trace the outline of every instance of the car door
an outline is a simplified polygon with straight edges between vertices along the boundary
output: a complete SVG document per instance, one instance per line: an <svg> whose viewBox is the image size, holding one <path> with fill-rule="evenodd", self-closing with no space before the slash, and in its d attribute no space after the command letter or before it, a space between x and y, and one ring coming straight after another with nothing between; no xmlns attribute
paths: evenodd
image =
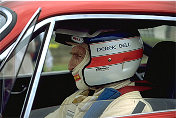
<svg viewBox="0 0 176 118"><path fill-rule="evenodd" d="M31 37L40 12L40 8L33 16L28 23L21 33L17 39L11 46L11 48L1 62L0 68L1 86L1 114L2 116L5 112L6 106L8 103L9 98L12 92L13 95L12 89L16 80L17 76L21 74L25 74L25 72L23 72L22 73L21 68L23 65L24 60ZM3 32L5 30L4 28ZM30 73L32 72L27 72ZM14 93L16 93L15 91Z"/></svg>

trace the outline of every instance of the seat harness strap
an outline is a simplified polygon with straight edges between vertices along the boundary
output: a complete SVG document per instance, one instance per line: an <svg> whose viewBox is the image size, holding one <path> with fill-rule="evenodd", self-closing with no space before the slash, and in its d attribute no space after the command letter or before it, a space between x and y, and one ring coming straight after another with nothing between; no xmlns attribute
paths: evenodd
<svg viewBox="0 0 176 118"><path fill-rule="evenodd" d="M103 92L101 93L97 99L92 105L86 113L83 118L94 118L98 117L97 118L101 116L101 115L107 107L113 100L114 99L115 99L126 93L134 91L143 91L152 89L151 87L145 86L128 86L121 88L117 90L112 88L105 88Z"/></svg>

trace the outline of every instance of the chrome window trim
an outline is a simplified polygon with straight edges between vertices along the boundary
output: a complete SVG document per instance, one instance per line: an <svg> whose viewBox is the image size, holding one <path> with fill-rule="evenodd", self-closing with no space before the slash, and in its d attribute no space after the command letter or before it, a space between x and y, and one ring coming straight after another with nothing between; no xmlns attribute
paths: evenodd
<svg viewBox="0 0 176 118"><path fill-rule="evenodd" d="M174 17L168 16L164 16L148 15L138 15L122 14L79 14L75 15L69 15L57 16L55 17L56 21L59 20L64 20L79 19L95 19L93 18L98 19L105 19L103 18L107 19L105 18L112 19L135 19L150 20L157 20L172 21L176 21L176 18Z"/></svg>
<svg viewBox="0 0 176 118"><path fill-rule="evenodd" d="M137 15L121 14L77 14L75 15L64 15L52 17L44 20L38 23L36 27L36 30L40 28L42 26L48 23L53 20L56 21L68 20L89 19L128 19L139 20L137 19L141 20L139 19L144 20L155 20L170 21L176 21L176 17L168 16L163 16L147 15Z"/></svg>
<svg viewBox="0 0 176 118"><path fill-rule="evenodd" d="M41 27L53 21L59 21L68 20L89 19L131 19L135 20L139 19L144 20L153 20L170 21L176 21L176 17L168 16L163 16L147 15L138 15L122 14L76 14L72 15L67 15L55 16L44 20L38 23L35 28L35 31L39 29ZM5 51L1 54L0 55L0 61L4 59L7 55L8 51L6 53Z"/></svg>
<svg viewBox="0 0 176 118"><path fill-rule="evenodd" d="M0 63L4 58L5 60L5 58L8 54L12 48L15 44L14 42L13 44L4 51L0 56Z"/></svg>
<svg viewBox="0 0 176 118"><path fill-rule="evenodd" d="M6 15L5 17L7 20L5 24L0 30L0 34L9 26L12 21L12 14L6 9L2 7L0 7L0 11Z"/></svg>
<svg viewBox="0 0 176 118"><path fill-rule="evenodd" d="M31 109L33 104L34 99L37 89L40 78L40 76L42 72L43 67L45 59L49 46L49 45L51 38L53 30L55 25L55 21L50 21L50 24L47 34L44 44L42 52L40 57L41 57L39 61L39 63L36 69L36 72L34 72L35 76L33 74L34 78L33 84L31 84L31 88L32 87L30 91L30 93L28 90L29 94L30 94L29 97L28 101L26 106L27 106L24 112L24 116L22 116L22 113L20 117L21 118L28 118L30 114Z"/></svg>

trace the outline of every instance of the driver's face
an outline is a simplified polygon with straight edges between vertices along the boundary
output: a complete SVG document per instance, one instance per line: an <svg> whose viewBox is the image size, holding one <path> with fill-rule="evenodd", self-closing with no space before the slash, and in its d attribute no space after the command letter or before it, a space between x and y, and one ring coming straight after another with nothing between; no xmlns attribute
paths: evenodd
<svg viewBox="0 0 176 118"><path fill-rule="evenodd" d="M70 53L72 56L70 60L68 65L68 69L71 71L79 64L82 62L85 56L86 52L85 47L84 49L81 45L77 45L73 47Z"/></svg>

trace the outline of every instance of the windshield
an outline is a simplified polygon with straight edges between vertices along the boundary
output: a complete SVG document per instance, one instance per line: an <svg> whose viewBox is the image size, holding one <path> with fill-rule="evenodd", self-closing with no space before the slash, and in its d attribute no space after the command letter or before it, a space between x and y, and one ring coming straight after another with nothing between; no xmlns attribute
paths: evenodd
<svg viewBox="0 0 176 118"><path fill-rule="evenodd" d="M10 52L8 56L6 58L2 63L0 67L0 86L1 90L0 95L1 101L1 113L2 113L8 100L10 95L12 91L11 91L15 82L16 78L18 75L19 74L28 74L33 72L33 69L29 71L30 64L28 59L28 63L29 65L25 65L25 68L23 63L25 58L27 58L27 56L30 56L28 52L30 51L28 49L27 51L32 34L33 31L38 18L38 15L37 15L31 20L30 20L22 32L19 36L15 43L14 47L13 48Z"/></svg>

